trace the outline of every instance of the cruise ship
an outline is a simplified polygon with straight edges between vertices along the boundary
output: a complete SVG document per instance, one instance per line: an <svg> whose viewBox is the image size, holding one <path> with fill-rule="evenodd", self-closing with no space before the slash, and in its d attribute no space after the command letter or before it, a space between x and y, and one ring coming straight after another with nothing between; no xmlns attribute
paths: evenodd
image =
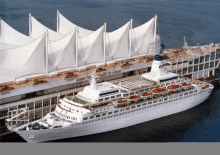
<svg viewBox="0 0 220 155"><path fill-rule="evenodd" d="M180 112L194 107L206 100L212 92L213 85L202 81L185 78L182 78L177 74L165 71L164 69L162 56L154 55L151 72L142 74L140 78L135 78L115 83L105 82L97 84L96 79L98 76L94 70L91 76L90 85L85 87L83 91L78 92L77 96L70 96L60 99L60 103L56 105L55 111L49 113L41 119L30 122L29 121L21 118L25 116L29 116L27 107L20 111L20 113L11 117L6 120L7 127L18 134L29 143L33 143L82 136L100 133L114 130L130 126Z"/></svg>

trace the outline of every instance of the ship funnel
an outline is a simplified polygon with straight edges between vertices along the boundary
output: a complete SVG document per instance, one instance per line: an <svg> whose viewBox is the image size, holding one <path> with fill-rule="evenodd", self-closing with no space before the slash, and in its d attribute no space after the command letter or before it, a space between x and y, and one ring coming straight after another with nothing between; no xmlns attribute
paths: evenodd
<svg viewBox="0 0 220 155"><path fill-rule="evenodd" d="M92 77L90 85L92 90L95 90L96 89L97 81L96 83L96 78L98 78L98 77L95 70L94 70L92 74L91 75L91 79Z"/></svg>
<svg viewBox="0 0 220 155"><path fill-rule="evenodd" d="M149 73L142 74L142 78L143 78L147 79L152 80L158 83L165 81L168 81L169 80L178 78L178 74L176 74L165 71L163 63L163 59L162 56L156 55L155 54L152 64L151 72Z"/></svg>

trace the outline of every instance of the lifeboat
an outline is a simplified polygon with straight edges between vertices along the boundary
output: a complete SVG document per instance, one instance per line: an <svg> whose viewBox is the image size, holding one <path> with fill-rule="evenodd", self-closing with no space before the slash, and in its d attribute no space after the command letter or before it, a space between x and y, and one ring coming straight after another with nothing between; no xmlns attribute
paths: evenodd
<svg viewBox="0 0 220 155"><path fill-rule="evenodd" d="M131 97L130 98L129 96L128 101L133 102L131 101L137 102L140 97L139 95Z"/></svg>
<svg viewBox="0 0 220 155"><path fill-rule="evenodd" d="M116 106L121 106L128 103L127 99L125 98L119 101L113 101L113 104Z"/></svg>
<svg viewBox="0 0 220 155"><path fill-rule="evenodd" d="M154 95L163 95L167 93L167 90L164 88L156 88L158 89L154 89L153 92Z"/></svg>
<svg viewBox="0 0 220 155"><path fill-rule="evenodd" d="M182 89L182 85L170 85L172 86L168 86L167 90L168 88L168 91L177 91Z"/></svg>
<svg viewBox="0 0 220 155"><path fill-rule="evenodd" d="M149 98L152 98L152 93L145 93L141 95L141 98L145 100Z"/></svg>
<svg viewBox="0 0 220 155"><path fill-rule="evenodd" d="M187 83L182 85L183 89L189 89L191 85L191 83Z"/></svg>

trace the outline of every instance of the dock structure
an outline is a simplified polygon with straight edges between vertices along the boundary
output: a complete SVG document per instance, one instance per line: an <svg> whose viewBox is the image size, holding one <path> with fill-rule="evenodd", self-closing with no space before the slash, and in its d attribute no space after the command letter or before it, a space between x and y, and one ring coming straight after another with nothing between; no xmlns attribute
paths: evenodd
<svg viewBox="0 0 220 155"><path fill-rule="evenodd" d="M165 70L182 75L188 77L192 79L209 78L215 76L216 74L215 70L219 68L220 52L220 44L216 44L214 45L207 45L190 48L190 49L186 48L170 50L171 49L167 50L164 51L164 55L167 59L165 61L164 66Z"/></svg>
<svg viewBox="0 0 220 155"><path fill-rule="evenodd" d="M60 98L62 98L66 96L70 96L74 94L77 94L77 92L81 91L84 89L84 85L83 87L78 87L76 88L63 91L46 95L39 96L14 102L3 104L0 107L0 120L2 119L6 119L8 115L8 112L14 109L17 109L25 107L29 107L29 116L31 120L34 120L40 118L44 116L48 113L52 111L54 111L55 108L57 103L58 103ZM119 79L111 80L110 82L114 83L135 78L142 76L139 74L135 75L121 78Z"/></svg>

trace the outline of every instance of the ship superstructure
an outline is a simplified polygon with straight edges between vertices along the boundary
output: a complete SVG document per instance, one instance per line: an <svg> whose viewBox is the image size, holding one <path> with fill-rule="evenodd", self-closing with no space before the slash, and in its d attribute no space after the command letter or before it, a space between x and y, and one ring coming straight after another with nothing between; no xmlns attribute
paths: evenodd
<svg viewBox="0 0 220 155"><path fill-rule="evenodd" d="M60 99L60 104L56 105L55 111L51 112L41 119L31 122L16 127L12 120L15 119L18 123L19 121L16 116L6 119L8 128L16 132L28 142L35 142L48 141L65 138L82 136L114 130L169 115L189 109L201 103L208 98L213 88L213 85L203 82L186 78L180 78L178 74L168 72L164 70L162 56L155 55L151 72L149 73L142 74L140 78L136 78L129 80L115 83L105 82L97 84L96 81L97 76L95 72L91 75L90 85L86 87L75 96L71 96Z"/></svg>

